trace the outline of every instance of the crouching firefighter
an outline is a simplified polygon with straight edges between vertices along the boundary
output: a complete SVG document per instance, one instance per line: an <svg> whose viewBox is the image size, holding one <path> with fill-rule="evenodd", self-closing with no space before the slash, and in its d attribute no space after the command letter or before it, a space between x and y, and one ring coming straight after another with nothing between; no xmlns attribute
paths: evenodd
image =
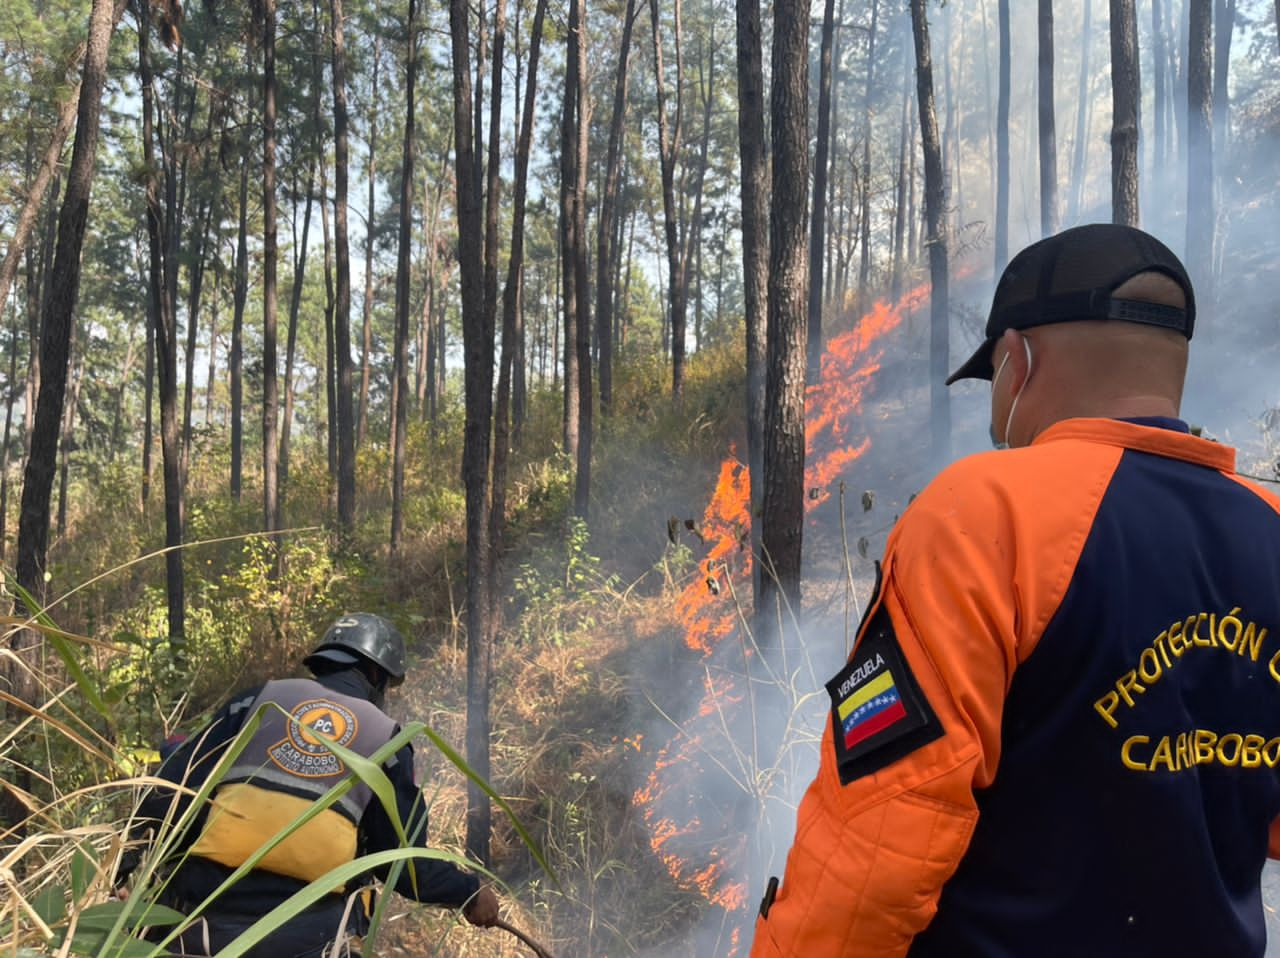
<svg viewBox="0 0 1280 958"><path fill-rule="evenodd" d="M240 866L350 772L320 740L321 736L369 758L400 729L382 710L387 687L401 684L405 675L405 640L392 624L376 614L356 613L337 619L304 662L315 677L276 680L237 694L220 709L207 727L184 742L162 765L159 776L197 792L243 725L267 703L260 724L189 830L194 839L176 855L160 901L187 914L203 902ZM401 843L384 806L361 781L344 796L272 848L250 872L224 892L171 945L176 955L214 956L267 912L325 873L364 854L399 848ZM351 940L365 933L372 895L366 880L335 890L281 926L247 953L252 958L329 958L348 954ZM498 918L498 898L476 877L441 859L406 860L394 890L421 902L459 908L472 924L489 928ZM413 845L426 848L427 813L414 778L412 747L406 743L382 767L394 787L398 814ZM184 799L169 790L155 789L140 802L134 833L180 817ZM117 884L123 886L141 856L136 853L122 861ZM385 880L389 869L384 866L370 874Z"/></svg>

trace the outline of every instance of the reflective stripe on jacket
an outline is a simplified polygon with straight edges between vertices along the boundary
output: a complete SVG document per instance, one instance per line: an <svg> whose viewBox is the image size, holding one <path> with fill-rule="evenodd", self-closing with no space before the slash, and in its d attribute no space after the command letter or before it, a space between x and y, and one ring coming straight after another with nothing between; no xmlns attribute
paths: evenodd
<svg viewBox="0 0 1280 958"><path fill-rule="evenodd" d="M1234 475L1234 450L1178 431L1119 421L1082 419L1057 423L1025 448L969 457L944 471L911 505L889 539L881 588L834 696L817 777L803 798L781 888L756 927L752 956L823 958L1232 955L1262 956L1266 942L1259 878L1280 799L1280 502Z"/></svg>

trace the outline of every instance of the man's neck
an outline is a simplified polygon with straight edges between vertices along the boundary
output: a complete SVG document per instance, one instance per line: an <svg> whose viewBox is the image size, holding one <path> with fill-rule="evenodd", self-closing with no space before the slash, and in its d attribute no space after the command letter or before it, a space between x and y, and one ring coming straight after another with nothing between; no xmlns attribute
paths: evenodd
<svg viewBox="0 0 1280 958"><path fill-rule="evenodd" d="M1042 432L1058 422L1075 418L1131 419L1144 418L1179 418L1179 405L1167 396L1126 396L1106 398L1067 397L1053 409L1044 411L1036 417L1031 441Z"/></svg>

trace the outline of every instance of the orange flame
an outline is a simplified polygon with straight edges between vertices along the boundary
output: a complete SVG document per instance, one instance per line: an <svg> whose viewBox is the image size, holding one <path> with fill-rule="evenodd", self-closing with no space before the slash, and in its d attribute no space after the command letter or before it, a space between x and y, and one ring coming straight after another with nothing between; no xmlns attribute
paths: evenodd
<svg viewBox="0 0 1280 958"><path fill-rule="evenodd" d="M734 617L722 608L729 600L729 584L723 577L730 574L735 581L745 581L751 570L749 472L737 459L732 447L729 456L722 462L715 492L704 514L698 534L711 547L699 565L700 576L681 593L676 604L677 616L686 627L685 641L689 648L707 655L732 631Z"/></svg>
<svg viewBox="0 0 1280 958"><path fill-rule="evenodd" d="M746 836L730 837L731 823L715 823L722 837L709 836L699 815L706 804L697 787L709 750L704 740L729 735L731 715L745 697L734 676L707 671L700 707L667 745L660 749L644 786L636 790L632 802L643 812L653 851L681 887L695 889L709 902L733 913L746 904L746 884L728 877L746 852ZM879 367L883 349L876 344L901 324L905 314L928 300L929 286L925 284L907 293L897 305L877 302L852 330L829 340L818 381L806 389L807 510L830 498L830 487L870 446L870 438L855 439L862 400ZM696 576L677 598L676 613L685 627L685 643L706 661L724 639L734 632L739 600L748 586L752 565L749 473L733 448L722 462L715 491L695 532L707 548ZM674 847L696 840L707 847L696 863L678 853ZM733 932L731 955L738 949L738 931Z"/></svg>

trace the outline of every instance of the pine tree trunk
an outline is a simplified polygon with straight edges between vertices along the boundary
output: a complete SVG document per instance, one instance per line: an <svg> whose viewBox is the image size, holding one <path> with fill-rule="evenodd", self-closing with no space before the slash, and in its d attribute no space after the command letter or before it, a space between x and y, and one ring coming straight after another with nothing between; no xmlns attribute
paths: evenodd
<svg viewBox="0 0 1280 958"><path fill-rule="evenodd" d="M351 304L351 286L348 223L348 190L349 160L345 41L342 0L331 0L332 21L331 25L334 116L335 157L334 239L336 267L334 330L338 481L337 485L338 515L341 538L348 541L355 532L355 456L352 389L353 383L350 324Z"/></svg>
<svg viewBox="0 0 1280 958"><path fill-rule="evenodd" d="M1221 161L1225 156L1230 130L1229 125L1230 107L1229 84L1229 67L1237 4L1237 0L1217 0L1215 7L1213 78L1213 153Z"/></svg>
<svg viewBox="0 0 1280 958"><path fill-rule="evenodd" d="M276 77L275 66L276 0L261 0L264 25L263 40L264 75L263 80L263 223L264 227L263 250L263 505L264 527L269 533L281 529L278 484L279 439L278 434L278 241L276 187Z"/></svg>
<svg viewBox="0 0 1280 958"><path fill-rule="evenodd" d="M915 142L910 135L910 104L911 98L910 73L905 68L902 73L902 116L897 147L897 194L893 207L893 270L890 286L890 301L897 302L902 294L902 268L904 264L902 246L906 233L906 169L908 165L905 152L915 149ZM905 67L907 50L905 44L902 48L902 63Z"/></svg>
<svg viewBox="0 0 1280 958"><path fill-rule="evenodd" d="M145 325L144 394L144 426L142 448L142 461L141 502L144 509L149 501L152 478L154 426L155 358L154 325L149 313ZM235 462L233 445L233 467Z"/></svg>
<svg viewBox="0 0 1280 958"><path fill-rule="evenodd" d="M209 427L213 423L214 385L216 381L217 361L219 305L220 296L214 295L210 311L208 350L209 359L206 382L204 424ZM220 251L216 251L214 258L214 290L222 289L222 260ZM132 356L132 342L129 355ZM218 249L221 245L219 236Z"/></svg>
<svg viewBox="0 0 1280 958"><path fill-rule="evenodd" d="M610 124L600 211L597 220L597 269L596 298L600 408L605 419L609 416L612 397L614 290L609 276L615 254L612 244L617 217L616 209L621 167L623 123L626 115L630 52L634 24L640 9L638 0L627 0L623 23L617 72L615 78L612 114Z"/></svg>
<svg viewBox="0 0 1280 958"><path fill-rule="evenodd" d="M239 219L235 260L235 272L233 298L233 319L229 358L231 421L231 464L230 491L233 499L239 501L242 490L243 419L243 323L246 306L248 284L247 223L249 159L243 155L239 189Z"/></svg>
<svg viewBox="0 0 1280 958"><path fill-rule="evenodd" d="M1136 227L1140 224L1138 162L1140 77L1135 0L1110 0L1111 64L1113 105L1112 148L1112 222Z"/></svg>
<svg viewBox="0 0 1280 958"><path fill-rule="evenodd" d="M925 0L910 0L917 72L917 94L925 164L925 211L927 220L931 286L930 385L930 415L931 457L935 468L940 468L950 459L950 406L945 384L949 354L949 270L945 216L945 188L934 101L931 54Z"/></svg>
<svg viewBox="0 0 1280 958"><path fill-rule="evenodd" d="M8 377L6 382L5 421L2 446L0 446L0 563L5 560L7 549L7 516L8 510L10 451L14 404L17 393L16 382L18 347L20 323L15 320L10 340Z"/></svg>
<svg viewBox="0 0 1280 958"><path fill-rule="evenodd" d="M712 110L716 80L716 58L717 48L714 26L712 24L707 44L709 48L704 76L703 59L699 58L698 90L703 106L702 129L697 170L692 188L693 210L688 225L682 256L682 273L686 287L684 298L686 305L692 297L695 311L695 349L700 348L703 303L702 236L705 187L712 125ZM689 293L691 281L697 279L697 296L690 297Z"/></svg>
<svg viewBox="0 0 1280 958"><path fill-rule="evenodd" d="M910 73L906 68L907 46L902 46L903 66L903 79L899 151L894 216L891 287L890 298L895 304L901 296L904 265L904 243L906 220L906 200L908 173L908 150L914 150L914 142L910 135L909 112L910 98Z"/></svg>
<svg viewBox="0 0 1280 958"><path fill-rule="evenodd" d="M1211 44L1212 0L1187 0L1189 7L1189 50L1187 66L1188 84L1187 116L1188 138L1187 167L1188 171L1186 261L1201 303L1212 303L1212 253L1214 244L1215 218L1213 183L1214 160L1212 146L1212 49Z"/></svg>
<svg viewBox="0 0 1280 958"><path fill-rule="evenodd" d="M373 262L377 159L377 118L379 109L378 96L381 50L381 35L375 32L372 56L372 107L369 118L368 167L368 191L366 215L364 293L362 303L362 325L361 370L355 443L357 448L363 445L368 427L368 410L370 387L372 339L372 315L374 292Z"/></svg>
<svg viewBox="0 0 1280 958"><path fill-rule="evenodd" d="M177 327L174 291L177 262L171 253L173 233L178 230L172 158L163 151L157 159L154 148L154 87L150 56L150 6L142 3L139 8L139 66L143 111L142 140L146 178L146 218L150 257L148 311L153 328L161 414L161 437L165 511L166 583L169 641L175 663L180 670L185 669L185 590L183 560L183 511L181 469L181 447L177 405ZM158 177L165 176L166 208L162 210Z"/></svg>
<svg viewBox="0 0 1280 958"><path fill-rule="evenodd" d="M392 554L398 554L402 545L404 521L403 506L407 436L407 417L410 274L412 242L415 112L415 92L418 57L416 0L408 0L406 20L406 76L405 95L406 107L402 157L400 207L395 302L394 376L395 381L394 426L392 433L392 455L393 461L390 547Z"/></svg>
<svg viewBox="0 0 1280 958"><path fill-rule="evenodd" d="M284 386L284 408L280 431L277 486L279 499L280 527L286 525L288 487L291 447L291 439L296 387L294 377L297 338L315 188L317 156L313 153L309 163L302 231L295 258L291 289L286 351ZM314 95L319 96L318 86Z"/></svg>
<svg viewBox="0 0 1280 958"><path fill-rule="evenodd" d="M768 308L769 233L769 156L765 131L760 0L736 0L736 21L740 190L742 225L744 317L746 353L747 456L751 505L754 609L758 615L764 609L760 586L761 522L764 482L763 470Z"/></svg>
<svg viewBox="0 0 1280 958"><path fill-rule="evenodd" d="M573 280L577 288L576 295L577 317L575 325L578 378L578 401L579 431L575 477L574 512L584 520L588 517L593 436L593 415L590 295L587 250L586 212L589 134L589 116L585 37L586 0L571 0L569 19L570 42L576 47L578 129L575 144L578 154L576 166L577 183L574 191L573 214L575 221L572 253Z"/></svg>
<svg viewBox="0 0 1280 958"><path fill-rule="evenodd" d="M824 259L826 240L826 206L828 198L828 167L831 147L832 52L834 34L835 0L825 0L820 44L819 87L816 144L812 190L812 209L809 238L809 282L807 312L806 380L811 383L816 382L819 376L823 348L822 319Z"/></svg>
<svg viewBox="0 0 1280 958"><path fill-rule="evenodd" d="M1038 33L1038 100L1040 179L1041 235L1048 236L1058 232L1057 170L1054 95L1054 24L1052 0L1039 0Z"/></svg>
<svg viewBox="0 0 1280 958"><path fill-rule="evenodd" d="M1167 99L1166 60L1163 18L1163 0L1152 0L1153 92L1154 125L1152 151L1149 177L1153 183L1163 179L1161 172L1168 151L1166 127Z"/></svg>
<svg viewBox="0 0 1280 958"><path fill-rule="evenodd" d="M1073 225L1078 222L1084 195L1088 138L1091 127L1089 120L1091 110L1090 87L1090 53L1093 45L1092 26L1092 10L1093 0L1084 0L1084 25L1082 35L1081 67L1078 85L1076 127L1068 219Z"/></svg>
<svg viewBox="0 0 1280 958"><path fill-rule="evenodd" d="M491 573L494 589L490 602L497 605L499 588L496 561L502 556L505 534L507 469L513 430L513 367L520 361L518 344L520 333L518 326L521 310L520 296L523 283L523 268L528 171L535 114L538 71L543 30L548 0L538 0L532 25L526 86L516 148L512 209L512 230L507 274L502 303L502 345L494 423L493 483L490 522L490 547L495 561Z"/></svg>
<svg viewBox="0 0 1280 958"><path fill-rule="evenodd" d="M880 7L879 0L871 0L871 30L867 37L867 79L862 107L862 174L858 240L860 247L858 251L858 314L862 315L870 304L871 274L871 96L876 87L876 29L879 23Z"/></svg>
<svg viewBox="0 0 1280 958"><path fill-rule="evenodd" d="M325 324L325 346L326 352L324 373L326 397L326 431L328 472L330 479L330 496L332 509L336 510L337 502L338 453L337 384L335 329L336 297L333 245L330 226L327 163L322 154L320 158L321 210L325 296L324 318Z"/></svg>
<svg viewBox="0 0 1280 958"><path fill-rule="evenodd" d="M36 408L41 379L41 324L45 305L49 297L48 279L51 272L58 225L57 219L60 210L61 178L56 176L49 199L46 205L46 225L42 232L39 252L28 248L26 280L29 355L24 407L23 433L24 443L23 461L29 460ZM144 492L149 472L144 473Z"/></svg>
<svg viewBox="0 0 1280 958"><path fill-rule="evenodd" d="M45 588L44 573L49 527L49 510L66 385L70 331L79 290L81 253L85 234L100 123L101 97L106 78L107 52L114 24L112 0L94 0L90 14L87 47L78 102L76 132L65 194L59 215L51 291L43 307L40 339L41 379L31 436L31 450L24 472L16 568L18 582L40 603ZM38 665L42 642L37 632L25 630L14 632L8 643L18 660L7 664L8 688L22 700L35 703L38 687L33 671Z"/></svg>
<svg viewBox="0 0 1280 958"><path fill-rule="evenodd" d="M484 306L483 231L480 188L472 120L468 8L467 0L451 0L449 7L453 77L456 203L458 223L465 366L465 422L463 473L466 501L467 557L467 719L466 748L468 765L483 779L490 779L490 689L492 669L491 592L488 576L491 561L488 537L489 473L494 333L491 316L487 326ZM484 864L489 861L491 810L487 795L474 784L468 784L466 850Z"/></svg>
<svg viewBox="0 0 1280 958"><path fill-rule="evenodd" d="M184 356L185 366L182 421L182 482L185 490L187 483L192 441L192 421L194 401L194 374L199 328L198 322L206 263L209 233L213 225L214 202L206 202L204 213L197 215L193 223L191 246L194 252L194 261L188 271L187 342ZM219 243L216 236L213 243L215 251Z"/></svg>
<svg viewBox="0 0 1280 958"><path fill-rule="evenodd" d="M1009 155L1010 58L1010 0L998 0L999 65L998 70L997 137L997 182L994 274L998 278L1008 261L1009 193L1010 160ZM915 4L913 0L912 5L913 26L916 20ZM916 42L918 65L919 41L917 37ZM925 119L921 116L921 124L923 129ZM923 9L919 14L924 17Z"/></svg>
<svg viewBox="0 0 1280 958"><path fill-rule="evenodd" d="M70 392L66 405L60 440L59 484L56 529L58 538L65 536L67 523L67 498L69 479L69 457L75 446L74 439L75 414L79 399L80 388L83 380L85 360L84 351L77 342L77 330L73 322L71 340L69 346L71 367L74 371L70 384Z"/></svg>
<svg viewBox="0 0 1280 958"><path fill-rule="evenodd" d="M807 64L809 9L806 3L788 3L775 6L772 58L772 180L770 222L770 260L768 294L768 364L766 384L764 478L762 533L762 608L772 617L776 601L782 603L784 617L800 616L805 448L804 405L808 278L807 274L808 94Z"/></svg>
<svg viewBox="0 0 1280 958"><path fill-rule="evenodd" d="M684 378L687 285L683 273L683 259L678 232L675 186L675 163L679 152L682 127L682 101L680 77L681 39L682 25L681 0L674 2L677 67L676 105L673 129L668 128L664 73L658 0L650 0L656 86L660 164L663 196L664 232L668 263L668 283L670 338L672 369L672 395L677 401L683 396Z"/></svg>
<svg viewBox="0 0 1280 958"><path fill-rule="evenodd" d="M558 262L565 331L563 347L564 384L563 407L563 439L565 452L576 462L580 438L580 400L576 326L578 314L574 251L576 247L574 236L577 220L574 214L575 195L578 181L578 102L581 91L578 86L579 73L575 59L578 49L573 29L566 32L566 63L560 133L560 217Z"/></svg>

